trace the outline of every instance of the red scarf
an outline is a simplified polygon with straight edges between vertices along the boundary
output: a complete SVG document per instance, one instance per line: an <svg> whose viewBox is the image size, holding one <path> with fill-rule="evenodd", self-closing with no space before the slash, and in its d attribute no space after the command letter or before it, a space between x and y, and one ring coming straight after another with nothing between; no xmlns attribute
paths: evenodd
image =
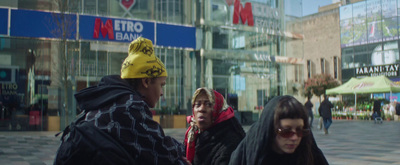
<svg viewBox="0 0 400 165"><path fill-rule="evenodd" d="M234 117L234 113L233 109L229 106L227 104L224 98L221 94L214 90L211 92L208 91L212 89L204 88L200 88L196 90L205 90L213 94L213 97L215 101L215 105L214 105L212 114L214 121L212 127L217 124L221 122L229 119L233 117ZM198 135L199 131L196 125L195 124L194 117L193 115L191 116L187 116L187 122L190 124L185 134L185 138L184 142L186 146L186 156L188 161L192 162L194 158L195 152L195 147L196 139ZM192 105L192 112L194 115L193 108L193 102ZM223 110L224 107L228 107L224 109Z"/></svg>

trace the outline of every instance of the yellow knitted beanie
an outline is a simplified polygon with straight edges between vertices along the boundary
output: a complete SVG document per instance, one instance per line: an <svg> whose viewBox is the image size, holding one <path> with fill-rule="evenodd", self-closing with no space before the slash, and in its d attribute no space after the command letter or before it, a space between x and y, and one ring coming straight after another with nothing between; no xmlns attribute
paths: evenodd
<svg viewBox="0 0 400 165"><path fill-rule="evenodd" d="M164 65L159 58L154 55L154 51L152 41L142 37L140 37L130 43L129 50L129 54L124 61L121 68L121 79L142 78L150 78L163 77L167 77L167 73L166 69Z"/></svg>

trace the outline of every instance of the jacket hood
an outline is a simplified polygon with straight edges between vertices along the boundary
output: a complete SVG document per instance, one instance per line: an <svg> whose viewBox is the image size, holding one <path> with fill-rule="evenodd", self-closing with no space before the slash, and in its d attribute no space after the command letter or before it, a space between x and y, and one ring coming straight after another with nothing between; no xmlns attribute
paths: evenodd
<svg viewBox="0 0 400 165"><path fill-rule="evenodd" d="M243 145L242 153L231 157L231 160L236 158L236 162L242 162L242 164L259 164L262 157L266 154L270 153L270 148L267 147L269 141L273 141L273 137L274 123L274 119L275 109L279 102L279 100L283 98L283 96L277 96L270 100L267 104L264 109L258 121L253 124L246 134L246 136L239 145ZM236 152L241 152L240 150ZM265 138L258 138L263 137ZM237 147L240 148L242 147Z"/></svg>
<svg viewBox="0 0 400 165"><path fill-rule="evenodd" d="M136 93L130 86L126 80L121 79L119 75L112 75L110 76L106 76L101 79L97 86L88 87L80 91L74 95L81 110L96 110L115 101L119 98L123 96L131 94Z"/></svg>
<svg viewBox="0 0 400 165"><path fill-rule="evenodd" d="M250 165L257 164L261 164L265 157L273 157L277 154L272 151L272 145L274 138L274 120L275 110L279 103L281 99L290 98L294 98L291 96L277 96L270 100L267 104L264 109L258 121L255 122L250 128L246 134L246 136L241 142L231 156L230 165L241 165L245 164ZM315 164L328 164L322 152L317 146L312 133L309 135L311 138L311 148L314 158ZM290 157L295 154L283 154L278 156Z"/></svg>

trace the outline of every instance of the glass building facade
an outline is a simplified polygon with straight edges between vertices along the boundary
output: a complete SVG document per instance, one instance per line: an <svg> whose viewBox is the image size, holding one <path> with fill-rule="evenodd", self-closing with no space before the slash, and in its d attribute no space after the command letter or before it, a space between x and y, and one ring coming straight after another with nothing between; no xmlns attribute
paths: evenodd
<svg viewBox="0 0 400 165"><path fill-rule="evenodd" d="M233 1L217 0L190 0L132 0L128 1L108 0L71 0L67 1L39 0L21 0L17 1L0 2L0 22L8 25L5 29L0 26L0 75L2 108L0 115L0 130L58 130L64 128L80 112L72 95L85 87L96 85L103 75L120 74L120 65L127 55L129 42L140 35L154 36L155 54L165 63L169 75L163 97L155 108L156 113L163 105L178 110L172 113L191 113L188 103L195 89L204 86L210 87L223 94L238 113L243 123L256 120L262 106L271 98L278 95L289 94L287 78L293 76L293 70L301 83L301 76L296 73L302 74L301 68L303 55L286 44L295 39L294 34L300 34L302 30L290 31L286 29L287 23L301 18L301 2L277 0L237 0ZM110 39L112 33L102 32L94 39L93 26L98 19L100 28L106 27L109 20L121 23L120 29L114 24L114 40ZM27 16L40 20L31 24L20 25L16 18ZM131 23L133 32L129 33L123 26ZM45 35L34 33L37 31L48 31ZM37 24L43 24L41 29L35 29Z"/></svg>
<svg viewBox="0 0 400 165"><path fill-rule="evenodd" d="M287 43L294 40L293 34L302 34L297 31L291 31L287 28L288 22L300 20L302 7L301 2L297 1L263 0L237 0L233 1L209 0L200 5L202 13L200 23L202 31L201 49L197 58L197 70L200 70L196 86L208 86L218 91L225 96L232 107L239 112L242 123L249 121L257 120L259 113L267 101L275 96L286 94L292 94L289 90L287 78L292 77L302 77L293 72L296 67L298 73L302 73L301 68L302 62L296 63L289 63L290 59L303 59L303 54L292 50L294 47L289 47Z"/></svg>
<svg viewBox="0 0 400 165"><path fill-rule="evenodd" d="M340 17L342 60L342 75L343 83L353 77L360 77L384 75L391 79L391 80L398 81L400 77L399 72L399 65L400 61L399 56L399 22L400 2L397 0L368 0L359 2L340 7Z"/></svg>

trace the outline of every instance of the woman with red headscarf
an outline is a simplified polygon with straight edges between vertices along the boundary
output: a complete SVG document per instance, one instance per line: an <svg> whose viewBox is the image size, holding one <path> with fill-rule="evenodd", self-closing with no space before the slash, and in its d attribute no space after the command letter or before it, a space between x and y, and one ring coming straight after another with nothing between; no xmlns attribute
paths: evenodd
<svg viewBox="0 0 400 165"><path fill-rule="evenodd" d="M187 159L194 165L204 164L205 165L224 165L229 163L231 153L235 150L237 146L244 137L245 133L240 123L234 116L234 111L226 102L223 96L215 90L203 87L196 90L194 93L192 100L192 116L188 116L187 120L190 125L185 135L186 155Z"/></svg>

